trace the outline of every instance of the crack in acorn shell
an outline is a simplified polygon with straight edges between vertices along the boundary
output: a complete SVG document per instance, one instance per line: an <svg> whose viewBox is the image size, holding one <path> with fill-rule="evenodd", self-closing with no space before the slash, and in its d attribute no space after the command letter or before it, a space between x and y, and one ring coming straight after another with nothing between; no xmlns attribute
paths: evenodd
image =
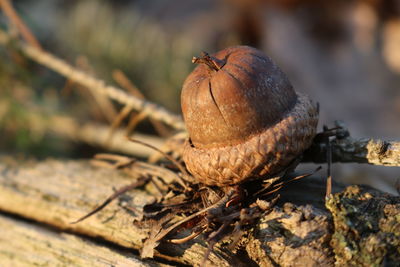
<svg viewBox="0 0 400 267"><path fill-rule="evenodd" d="M183 113L186 125L194 145L204 148L210 148L223 145L232 145L242 142L250 136L258 133L262 130L271 126L278 122L285 113L292 109L297 100L297 96L285 74L271 60L260 51L246 46L226 48L212 56L226 60L226 64L217 71L210 71L209 67L203 64L196 67L186 80L183 86L181 100Z"/></svg>

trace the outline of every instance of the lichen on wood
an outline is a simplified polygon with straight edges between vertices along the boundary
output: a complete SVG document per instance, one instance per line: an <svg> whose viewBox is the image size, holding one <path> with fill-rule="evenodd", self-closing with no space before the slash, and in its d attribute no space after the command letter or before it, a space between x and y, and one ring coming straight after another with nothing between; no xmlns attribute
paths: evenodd
<svg viewBox="0 0 400 267"><path fill-rule="evenodd" d="M332 156L332 162L355 163L365 163L375 165L398 167L400 166L400 142L396 141L386 141L377 139L365 138L359 138L357 139L349 136L347 129L343 128L339 128L336 132L336 136L330 141ZM303 161L318 163L323 163L327 162L326 156L327 154L327 147L326 142L321 142L317 136L310 148L305 153ZM344 132L345 136L339 136ZM320 135L324 135L323 131Z"/></svg>
<svg viewBox="0 0 400 267"><path fill-rule="evenodd" d="M367 187L353 186L349 186L342 192L335 194L328 200L326 205L333 217L334 232L332 236L331 245L335 254L336 264L339 266L397 266L400 262L400 197L389 195Z"/></svg>
<svg viewBox="0 0 400 267"><path fill-rule="evenodd" d="M296 206L290 203L286 203L282 208L277 207L270 213L263 217L254 229L254 235L246 246L246 248L251 258L261 266L297 266L300 262L302 266L334 266L334 256L330 248L329 243L331 236L330 216L327 211L318 209L310 205L302 206Z"/></svg>

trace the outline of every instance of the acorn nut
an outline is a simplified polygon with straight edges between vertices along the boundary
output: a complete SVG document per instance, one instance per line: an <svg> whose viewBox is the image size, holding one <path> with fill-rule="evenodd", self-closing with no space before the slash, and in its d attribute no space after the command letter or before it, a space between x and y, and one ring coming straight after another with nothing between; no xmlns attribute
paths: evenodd
<svg viewBox="0 0 400 267"><path fill-rule="evenodd" d="M318 122L318 107L306 96L295 92L286 75L262 52L254 48L246 46L237 46L224 49L212 55L205 53L199 58L193 58L193 62L199 64L184 82L181 94L181 103L184 119L190 138L185 144L183 154L183 159L190 173L201 182L207 185L225 186L238 184L254 179L262 178L266 179L282 171L304 152L310 145L315 135Z"/></svg>

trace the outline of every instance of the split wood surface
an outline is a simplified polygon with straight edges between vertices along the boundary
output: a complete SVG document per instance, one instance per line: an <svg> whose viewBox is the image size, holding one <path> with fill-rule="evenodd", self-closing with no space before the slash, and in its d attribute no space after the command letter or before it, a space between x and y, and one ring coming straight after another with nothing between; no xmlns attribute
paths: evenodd
<svg viewBox="0 0 400 267"><path fill-rule="evenodd" d="M207 249L207 245L201 237L184 244L179 245L163 242L157 249L154 260L140 261L137 256L142 246L147 229L138 228L131 222L135 219L140 219L141 207L155 198L154 189L149 186L126 193L97 214L77 224L70 223L84 215L113 193L113 188L121 188L140 176L156 174L172 179L176 174L160 167L141 162L137 162L128 174L118 170L91 166L88 161L68 161L48 160L40 162L27 162L19 163L12 159L3 158L0 165L0 226L8 231L0 239L0 264L5 263L17 266L39 263L44 258L53 265L65 259L75 266L87 266L89 262L101 266L100 261L107 263L112 260L107 256L115 254L114 260L115 266L123 266L127 263L137 266L159 266L165 262L172 265L186 264L196 266L200 264ZM227 249L227 242L215 247L206 266L251 266L255 264L261 266L295 266L299 261L305 266L333 266L338 257L334 254L342 255L347 245L342 243L348 238L355 250L354 255L364 253L361 248L370 246L368 242L377 247L377 251L384 249L392 254L377 255L375 262L381 264L385 256L390 262L398 259L390 244L400 244L400 219L395 216L386 216L391 219L382 230L371 229L372 234L379 233L379 240L369 236L367 225L371 224L370 220L378 220L382 225L386 217L379 219L379 214L386 212L395 214L400 208L400 199L380 193L372 189L355 187L344 197L340 193L334 195L329 205L330 213L324 206L325 180L315 177L297 181L284 188L280 202L270 213L265 215L240 241L241 250ZM343 223L356 218L362 223L351 224L340 227ZM343 206L350 205L351 214L347 217ZM334 185L334 192L343 191L344 186ZM365 219L356 217L357 211L360 217L370 213L375 215ZM354 240L354 232L363 230L358 235L362 240ZM350 262L348 258L339 258L345 264ZM375 207L380 207L376 214L371 211ZM330 245L336 239L337 248ZM341 236L337 237L336 229L340 230ZM393 242L388 245L385 238ZM98 253L92 255L98 246ZM358 242L363 245L358 250ZM362 202L354 204L360 198ZM343 199L350 203L341 203Z"/></svg>
<svg viewBox="0 0 400 267"><path fill-rule="evenodd" d="M167 264L161 264L153 260L148 260L144 261L132 253L111 248L106 246L75 235L57 231L57 230L2 215L0 215L0 228L3 229L0 239L0 262L2 266L16 266L20 267L43 266L97 266L101 267L118 266L142 267L171 266Z"/></svg>
<svg viewBox="0 0 400 267"><path fill-rule="evenodd" d="M145 230L134 226L132 222L138 215L121 207L118 202L123 205L124 199L133 208L139 209L145 204L154 200L154 196L139 190L134 190L124 195L122 199L113 202L102 211L88 219L77 224L70 224L87 213L113 193L113 188L119 188L128 184L141 175L149 173L148 166L139 164L129 175L123 172L107 168L91 167L89 161L68 161L64 162L53 160L49 160L41 163L26 163L22 166L13 167L7 164L0 164L0 210L4 212L17 215L57 229L85 236L99 238L125 248L129 248L137 254L143 244L142 240L146 237ZM166 244L164 249L170 253L165 255L159 253L154 255L174 262L192 265L201 262L208 246L203 242L191 242L183 246ZM217 249L210 257L211 265L222 266L229 266L229 262L223 258L234 258L232 253ZM13 242L20 242L16 235ZM0 255L5 248L0 246ZM165 172L164 177L170 175ZM21 253L16 250L15 254ZM158 170L150 170L154 172Z"/></svg>

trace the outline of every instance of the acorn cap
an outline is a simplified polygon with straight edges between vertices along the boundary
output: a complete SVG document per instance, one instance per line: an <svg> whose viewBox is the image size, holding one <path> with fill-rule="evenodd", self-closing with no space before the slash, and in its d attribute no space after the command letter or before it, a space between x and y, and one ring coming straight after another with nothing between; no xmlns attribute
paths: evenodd
<svg viewBox="0 0 400 267"><path fill-rule="evenodd" d="M281 171L305 150L309 147L315 134L318 121L318 108L308 98L295 92L285 74L266 56L259 50L245 46L238 46L225 49L211 56L206 54L201 58L195 58L196 63L202 63L188 77L184 83L181 96L182 110L190 138L185 145L183 153L183 159L192 175L200 181L208 185L229 185L236 184L253 179L270 176Z"/></svg>

